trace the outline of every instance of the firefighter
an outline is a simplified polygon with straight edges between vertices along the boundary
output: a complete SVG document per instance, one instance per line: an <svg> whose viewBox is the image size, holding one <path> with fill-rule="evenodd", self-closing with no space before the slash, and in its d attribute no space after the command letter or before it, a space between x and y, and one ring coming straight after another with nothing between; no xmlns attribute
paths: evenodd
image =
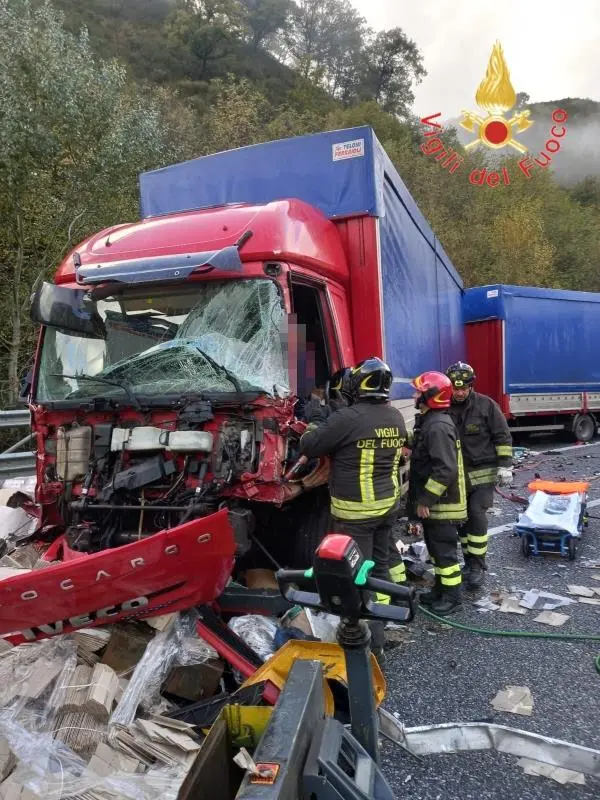
<svg viewBox="0 0 600 800"><path fill-rule="evenodd" d="M478 588L484 583L488 542L488 523L487 512L493 504L494 485L508 486L512 481L512 439L507 422L499 406L492 398L474 391L475 373L469 364L459 362L449 367L446 373L453 385L453 396L450 411L460 436L467 475L468 501L468 521L459 531L465 564L463 576L467 588Z"/></svg>
<svg viewBox="0 0 600 800"><path fill-rule="evenodd" d="M461 607L461 571L458 559L458 525L467 520L467 504L465 474L461 451L461 445L456 428L448 411L452 396L452 385L448 377L438 372L424 372L410 384L416 389L415 404L421 415L412 446L410 481L414 508L408 514L414 513L422 521L424 537L435 572L435 583L433 589L421 595L420 601L442 617Z"/></svg>
<svg viewBox="0 0 600 800"><path fill-rule="evenodd" d="M307 406L305 416L309 424L300 441L300 453L308 458L330 455L331 467L329 483L330 497L331 531L352 536L365 558L375 562L372 576L389 581L389 549L392 528L397 518L400 496L399 465L408 435L402 413L388 403L393 376L388 366L380 358L368 358L342 375L340 385L331 386L349 405L342 405L326 417L322 410L315 406ZM384 643L384 627L382 623L371 623L372 650L380 656ZM390 602L389 595L377 595L378 602Z"/></svg>
<svg viewBox="0 0 600 800"><path fill-rule="evenodd" d="M325 392L325 407L313 399L313 412L308 412L313 422L322 422L334 411L351 404L352 398L349 392L349 380L352 370L348 367L343 367L335 372L327 382ZM405 565L399 552L393 535L390 535L388 564L389 570L389 580L397 584L405 585L407 580L407 574ZM389 603L390 597L381 595L380 602ZM314 407L315 402L321 406L320 410ZM411 435L407 434L407 445ZM404 454L400 463L404 463Z"/></svg>

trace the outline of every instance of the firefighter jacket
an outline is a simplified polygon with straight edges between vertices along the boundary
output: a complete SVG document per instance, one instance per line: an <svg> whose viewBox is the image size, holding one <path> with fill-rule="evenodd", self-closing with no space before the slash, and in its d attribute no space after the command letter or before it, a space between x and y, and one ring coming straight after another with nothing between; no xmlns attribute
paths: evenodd
<svg viewBox="0 0 600 800"><path fill-rule="evenodd" d="M512 437L506 420L498 404L488 396L472 391L464 403L453 403L450 409L450 413L456 425L461 441L468 481L471 488L496 483L498 467L512 467Z"/></svg>
<svg viewBox="0 0 600 800"><path fill-rule="evenodd" d="M338 519L352 521L365 521L386 515L394 509L400 498L399 465L407 438L407 431L401 412L386 402L359 401L352 405L336 410L317 426L310 424L300 440L300 453L310 459L327 455L331 457L331 467L329 485L331 500L331 515Z"/></svg>
<svg viewBox="0 0 600 800"><path fill-rule="evenodd" d="M409 497L412 507L409 511L409 518L413 516L417 505L427 506L430 510L429 519L433 521L462 522L467 519L467 505L465 473L461 450L461 444L454 424L450 415L445 411L430 410L423 415L420 424L415 432L411 457Z"/></svg>

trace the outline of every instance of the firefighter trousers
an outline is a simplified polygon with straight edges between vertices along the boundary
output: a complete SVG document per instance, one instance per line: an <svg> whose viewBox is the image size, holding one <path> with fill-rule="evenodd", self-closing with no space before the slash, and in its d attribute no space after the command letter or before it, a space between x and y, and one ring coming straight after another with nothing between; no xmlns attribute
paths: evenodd
<svg viewBox="0 0 600 800"><path fill-rule="evenodd" d="M396 508L384 516L365 521L356 522L331 518L330 532L335 533L342 533L352 537L357 544L364 558L376 562L371 574L375 578L390 581L389 566L389 556L390 542L392 529L397 519L398 512ZM369 626L371 630L372 644L375 649L382 648L385 641L384 622L370 622ZM391 598L387 595L376 594L377 602L389 603Z"/></svg>
<svg viewBox="0 0 600 800"><path fill-rule="evenodd" d="M423 519L424 538L434 569L436 583L441 590L454 595L460 587L462 580L460 567L458 559L458 535L456 523L434 521Z"/></svg>
<svg viewBox="0 0 600 800"><path fill-rule="evenodd" d="M484 569L488 543L488 519L487 512L493 505L494 486L490 484L475 487L468 494L467 506L468 520L459 527L460 540L465 561L477 562Z"/></svg>

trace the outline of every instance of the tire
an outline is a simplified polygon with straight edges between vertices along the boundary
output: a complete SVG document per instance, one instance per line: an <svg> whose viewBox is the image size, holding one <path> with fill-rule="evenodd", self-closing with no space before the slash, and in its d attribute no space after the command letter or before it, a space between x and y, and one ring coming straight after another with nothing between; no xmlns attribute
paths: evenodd
<svg viewBox="0 0 600 800"><path fill-rule="evenodd" d="M580 414L575 417L572 426L572 431L573 435L577 441L586 442L592 441L596 433L597 422L591 414Z"/></svg>
<svg viewBox="0 0 600 800"><path fill-rule="evenodd" d="M575 538L571 537L568 543L568 556L569 560L575 560L577 552L577 542Z"/></svg>
<svg viewBox="0 0 600 800"><path fill-rule="evenodd" d="M531 548L529 540L529 536L526 534L521 535L521 547L523 555L528 559L531 555Z"/></svg>

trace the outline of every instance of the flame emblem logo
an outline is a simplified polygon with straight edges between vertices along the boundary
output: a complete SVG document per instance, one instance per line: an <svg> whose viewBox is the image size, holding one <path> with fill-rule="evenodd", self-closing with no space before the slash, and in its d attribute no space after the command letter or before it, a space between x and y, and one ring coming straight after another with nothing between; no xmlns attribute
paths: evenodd
<svg viewBox="0 0 600 800"><path fill-rule="evenodd" d="M467 131L474 132L477 126L477 138L464 146L468 150L482 144L492 149L499 149L509 146L521 153L527 152L527 148L513 137L533 126L529 111L522 111L507 119L503 116L514 107L517 99L499 40L494 46L488 64L485 77L477 90L475 97L478 106L487 112L487 117L483 118L475 113L463 110L463 117L459 124Z"/></svg>

